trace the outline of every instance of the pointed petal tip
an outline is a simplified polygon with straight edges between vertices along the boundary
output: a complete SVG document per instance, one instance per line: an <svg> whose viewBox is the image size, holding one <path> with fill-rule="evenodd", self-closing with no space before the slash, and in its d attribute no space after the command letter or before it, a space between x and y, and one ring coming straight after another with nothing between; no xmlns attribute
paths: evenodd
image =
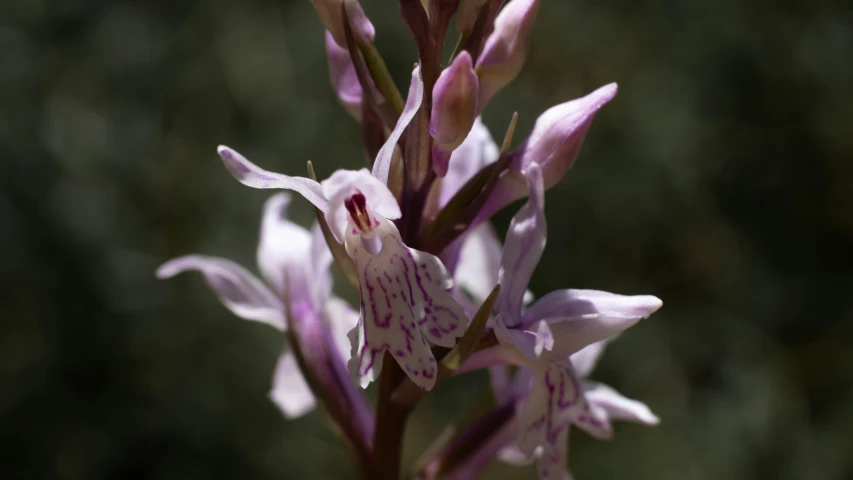
<svg viewBox="0 0 853 480"><path fill-rule="evenodd" d="M639 418L644 424L652 426L657 426L660 422L660 418L652 412L648 410L647 414L645 414Z"/></svg>
<svg viewBox="0 0 853 480"><path fill-rule="evenodd" d="M638 302L638 310L640 310L642 314L642 318L646 318L660 309L663 305L662 300L655 296L649 295L641 295L642 301Z"/></svg>
<svg viewBox="0 0 853 480"><path fill-rule="evenodd" d="M158 267L155 272L155 277L160 280L164 280L169 279L187 270L192 268L191 263L197 262L198 256L196 255L186 255L184 256L174 258L167 261Z"/></svg>

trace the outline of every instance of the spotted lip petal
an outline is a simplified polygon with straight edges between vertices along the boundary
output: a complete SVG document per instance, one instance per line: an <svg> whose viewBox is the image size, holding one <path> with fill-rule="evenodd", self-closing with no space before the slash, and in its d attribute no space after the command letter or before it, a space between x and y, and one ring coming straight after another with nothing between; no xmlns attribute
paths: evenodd
<svg viewBox="0 0 853 480"><path fill-rule="evenodd" d="M281 330L285 329L283 306L279 298L262 283L258 278L236 263L223 258L200 255L188 255L170 260L158 268L155 275L160 279L167 279L186 271L200 271L204 276L206 281L223 304L236 315L242 318L269 324Z"/></svg>
<svg viewBox="0 0 853 480"><path fill-rule="evenodd" d="M349 365L352 374L364 388L378 376L384 351L388 350L415 384L427 390L434 387L437 365L426 339L439 346L452 347L456 339L463 334L467 321L464 311L447 291L453 284L437 257L405 247L395 226L385 219L380 219L377 233L382 239L381 249L375 253L370 253L355 230L348 232L346 247L359 273L359 286L361 293L361 321L351 334L354 351Z"/></svg>
<svg viewBox="0 0 853 480"><path fill-rule="evenodd" d="M570 424L575 424L599 438L608 438L612 433L610 425L606 418L586 400L581 382L569 361L565 360L560 362L551 362L541 366L535 372L529 396L522 402L519 413L519 448L526 455L533 455L538 447L542 447L539 457L538 465L540 479L563 478L566 474L567 441Z"/></svg>

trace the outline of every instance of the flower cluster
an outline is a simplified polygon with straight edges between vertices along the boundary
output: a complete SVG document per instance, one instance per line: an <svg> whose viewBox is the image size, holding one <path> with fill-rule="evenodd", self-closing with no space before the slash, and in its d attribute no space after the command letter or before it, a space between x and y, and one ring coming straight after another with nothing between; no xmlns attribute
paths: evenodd
<svg viewBox="0 0 853 480"><path fill-rule="evenodd" d="M537 460L540 479L567 479L568 434L573 425L600 439L612 436L611 420L623 419L654 425L658 419L646 406L587 378L608 341L661 307L659 298L576 289L557 290L535 299L527 286L546 246L545 190L559 182L573 164L596 111L615 96L616 84L606 85L584 97L552 107L540 116L529 135L513 150L514 116L500 148L479 117L490 100L519 74L530 47L530 35L540 6L536 0L399 0L401 12L418 45L418 58L404 102L373 43L377 32L356 0L311 0L325 27L331 85L344 109L361 123L370 169L339 170L318 183L309 164L309 176L287 175L264 170L227 146L217 151L228 171L245 186L294 191L314 206L318 218L310 231L285 219L289 193L276 193L265 205L257 258L263 281L235 262L194 254L171 260L157 270L159 279L190 270L200 271L224 305L239 317L265 323L287 333L290 342L275 370L271 398L289 418L302 415L318 404L329 414L364 478L399 479L400 442L406 416L420 398L448 377L488 368L496 407L425 462L418 478L472 479L495 459L518 464ZM496 211L521 198L528 198L512 219L502 245L488 220ZM332 263L359 293L358 312L332 293ZM453 15L459 40L451 58L443 62L440 56ZM379 380L375 416L361 390Z"/></svg>

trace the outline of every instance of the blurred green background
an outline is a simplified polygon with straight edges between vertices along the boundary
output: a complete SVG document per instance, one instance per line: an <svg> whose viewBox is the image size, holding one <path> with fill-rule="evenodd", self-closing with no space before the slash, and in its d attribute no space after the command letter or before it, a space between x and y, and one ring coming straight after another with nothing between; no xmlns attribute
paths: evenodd
<svg viewBox="0 0 853 480"><path fill-rule="evenodd" d="M214 149L224 142L270 170L300 174L309 158L323 177L336 168L364 165L357 124L340 109L329 87L322 28L308 1L186 1L2 0L0 12L0 479L340 479L354 476L344 451L316 413L288 422L266 398L273 367L285 338L268 327L239 320L221 307L197 274L161 283L152 277L156 266L171 257L193 251L230 257L253 269L261 205L270 193L242 187L223 169ZM850 1L543 0L525 71L485 110L485 121L499 138L513 110L520 114L517 143L544 109L616 80L620 94L598 114L576 167L547 196L550 241L531 285L537 296L567 286L659 295L666 306L612 343L594 376L647 403L663 420L657 428L619 423L614 441L595 441L579 432L572 437L570 464L577 479L853 479L853 14ZM411 462L447 422L465 418L482 403L486 377L475 374L446 384L417 410L410 424L405 457ZM367 0L362 3L378 30L376 42L399 84L405 86L416 54L394 1ZM493 464L483 478L536 478L533 470ZM299 201L291 215L306 226L312 218L306 202ZM499 232L504 232L515 205L494 219Z"/></svg>

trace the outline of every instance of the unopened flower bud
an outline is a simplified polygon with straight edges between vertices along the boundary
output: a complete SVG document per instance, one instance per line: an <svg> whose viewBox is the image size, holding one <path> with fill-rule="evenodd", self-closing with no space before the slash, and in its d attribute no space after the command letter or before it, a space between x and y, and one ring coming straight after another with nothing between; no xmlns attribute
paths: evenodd
<svg viewBox="0 0 853 480"><path fill-rule="evenodd" d="M479 108L482 109L495 93L508 84L518 75L526 59L530 43L530 36L539 6L539 0L512 0L501 10L494 22L494 30L487 39L483 51L477 61L477 71L480 83L479 98Z"/></svg>
<svg viewBox="0 0 853 480"><path fill-rule="evenodd" d="M365 14L361 6L357 0L310 0L326 29L331 33L338 46L346 48L346 39L341 8L341 3L345 4L349 17L349 21L352 28L354 37L358 40L362 40L372 42L375 35L375 29Z"/></svg>
<svg viewBox="0 0 853 480"><path fill-rule="evenodd" d="M598 110L617 94L617 83L611 83L600 88L586 96L553 107L545 111L537 120L529 136L512 154L511 170L522 173L533 163L537 163L542 169L545 188L549 188L558 182L574 164L591 123Z"/></svg>
<svg viewBox="0 0 853 480"><path fill-rule="evenodd" d="M465 140L476 118L478 79L473 67L473 63L469 53L463 50L454 60L440 75L433 89L433 101L429 127L429 132L435 140L435 147L441 152L434 152L433 159L433 165L437 175L442 177L446 175L450 153Z"/></svg>
<svg viewBox="0 0 853 480"><path fill-rule="evenodd" d="M478 15L480 8L484 5L486 0L460 0L456 13L456 27L459 32L470 32L473 27Z"/></svg>
<svg viewBox="0 0 853 480"><path fill-rule="evenodd" d="M326 46L329 65L330 81L340 103L348 113L360 121L363 91L355 70L349 51L337 45L331 33L326 30Z"/></svg>
<svg viewBox="0 0 853 480"><path fill-rule="evenodd" d="M600 88L586 96L553 107L545 111L537 120L530 134L510 155L510 167L506 175L502 176L474 223L487 219L508 204L529 194L524 179L529 166L535 163L541 168L545 189L550 188L562 179L568 170L573 166L591 123L597 111L617 94L617 84L611 83Z"/></svg>

